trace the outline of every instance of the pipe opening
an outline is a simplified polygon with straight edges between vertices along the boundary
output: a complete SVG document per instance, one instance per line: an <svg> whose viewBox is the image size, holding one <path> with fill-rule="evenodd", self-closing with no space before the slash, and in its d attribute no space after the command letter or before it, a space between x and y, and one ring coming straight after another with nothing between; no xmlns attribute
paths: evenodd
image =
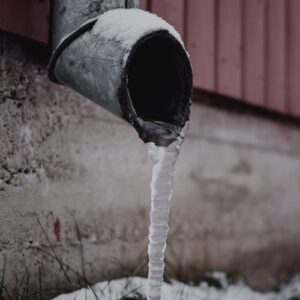
<svg viewBox="0 0 300 300"><path fill-rule="evenodd" d="M192 86L192 74L190 64L186 53L181 44L170 34L166 31L158 31L150 36L146 37L136 45L129 59L128 70L127 74L128 78L128 83L132 104L138 117L144 120L153 120L168 123L177 126L182 127L187 119L189 114L189 110Z"/></svg>

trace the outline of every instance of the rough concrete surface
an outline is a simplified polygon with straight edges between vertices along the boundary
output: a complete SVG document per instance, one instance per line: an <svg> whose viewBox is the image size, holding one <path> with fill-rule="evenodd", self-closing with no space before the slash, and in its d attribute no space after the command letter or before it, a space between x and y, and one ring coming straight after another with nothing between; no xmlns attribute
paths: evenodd
<svg viewBox="0 0 300 300"><path fill-rule="evenodd" d="M147 243L150 182L151 168L144 145L138 138L133 128L67 88L50 83L47 77L47 55L42 47L1 35L0 40L0 246L0 274L5 264L4 283L8 291L20 289L24 284L22 278L26 277L32 291L36 289L42 290L42 298L46 299L64 289L71 289L86 284L85 278L92 282L131 274L145 274ZM167 273L169 277L185 280L198 280L205 271L220 270L243 276L251 286L266 290L287 279L300 269L300 228L299 224L300 206L300 128L295 126L253 116L230 112L195 103L192 110L191 128L178 162L176 177L167 260Z"/></svg>

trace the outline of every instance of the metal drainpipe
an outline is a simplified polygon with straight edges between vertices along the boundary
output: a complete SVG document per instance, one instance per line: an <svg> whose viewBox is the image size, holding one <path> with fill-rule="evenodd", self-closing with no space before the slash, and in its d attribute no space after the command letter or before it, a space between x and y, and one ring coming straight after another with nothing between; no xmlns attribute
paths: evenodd
<svg viewBox="0 0 300 300"><path fill-rule="evenodd" d="M53 0L52 19L53 45L54 49L49 68L49 78L53 81L70 87L112 113L123 118L133 125L144 142L154 142L158 145L165 146L171 143L177 137L173 134L165 135L167 128L182 128L189 117L192 86L192 72L188 57L179 35L173 27L157 16L135 8L139 7L139 0ZM153 119L159 124L168 124L164 130L152 130Z"/></svg>

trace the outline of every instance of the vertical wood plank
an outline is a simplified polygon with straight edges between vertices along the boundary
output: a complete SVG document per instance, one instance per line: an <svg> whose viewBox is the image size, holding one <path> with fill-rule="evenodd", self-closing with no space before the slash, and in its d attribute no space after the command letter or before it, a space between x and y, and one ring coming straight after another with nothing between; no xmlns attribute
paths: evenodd
<svg viewBox="0 0 300 300"><path fill-rule="evenodd" d="M268 10L268 21L267 40L268 44L267 61L268 59L267 68L267 99L266 105L270 108L282 112L287 112L286 100L287 94L286 88L287 88L286 76L287 46L286 44L287 22L286 18L287 14L287 0L273 0L269 1Z"/></svg>
<svg viewBox="0 0 300 300"><path fill-rule="evenodd" d="M218 7L218 43L217 50L218 48L217 63L217 92L233 97L240 98L241 94L242 62L242 27L241 16L242 0L220 0Z"/></svg>
<svg viewBox="0 0 300 300"><path fill-rule="evenodd" d="M291 114L295 115L300 116L300 17L300 0L290 0L289 5L289 19L290 19L288 35L289 35L288 42L289 40L289 51L288 55L289 65L288 67L289 71L288 77L289 85L289 109Z"/></svg>
<svg viewBox="0 0 300 300"><path fill-rule="evenodd" d="M191 57L194 75L194 83L196 87L206 89L212 91L215 87L215 14L215 0L188 0L187 21L187 47Z"/></svg>
<svg viewBox="0 0 300 300"><path fill-rule="evenodd" d="M266 63L265 61L266 57L265 53L266 47L265 39L268 38L265 36L266 22L266 0L246 0L244 3L243 11L244 21L244 50L245 48L244 57L243 96L248 102L259 105L263 105L265 98L265 69Z"/></svg>
<svg viewBox="0 0 300 300"><path fill-rule="evenodd" d="M148 2L151 0L141 0L140 7L140 9L147 10L148 8Z"/></svg>
<svg viewBox="0 0 300 300"><path fill-rule="evenodd" d="M17 34L37 40L46 43L48 42L49 22L49 15L50 7L49 0L40 1L36 0L18 1L20 0L0 0L0 29Z"/></svg>
<svg viewBox="0 0 300 300"><path fill-rule="evenodd" d="M184 34L184 0L152 0L151 3L152 12L153 12L162 17L167 21L174 26L181 35L182 37Z"/></svg>

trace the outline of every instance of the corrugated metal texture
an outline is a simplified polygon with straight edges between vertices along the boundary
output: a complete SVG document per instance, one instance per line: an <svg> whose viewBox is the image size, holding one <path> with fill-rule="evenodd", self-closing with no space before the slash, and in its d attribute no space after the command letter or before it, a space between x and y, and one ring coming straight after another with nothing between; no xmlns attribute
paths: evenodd
<svg viewBox="0 0 300 300"><path fill-rule="evenodd" d="M156 0L147 0L147 8L165 18L175 26L183 35L190 53L194 71L194 81L196 87L233 97L252 104L265 107L284 113L300 116L300 0L294 0Z"/></svg>
<svg viewBox="0 0 300 300"><path fill-rule="evenodd" d="M48 0L0 0L0 29L27 37L44 43L48 43L49 21L49 11L50 1Z"/></svg>

